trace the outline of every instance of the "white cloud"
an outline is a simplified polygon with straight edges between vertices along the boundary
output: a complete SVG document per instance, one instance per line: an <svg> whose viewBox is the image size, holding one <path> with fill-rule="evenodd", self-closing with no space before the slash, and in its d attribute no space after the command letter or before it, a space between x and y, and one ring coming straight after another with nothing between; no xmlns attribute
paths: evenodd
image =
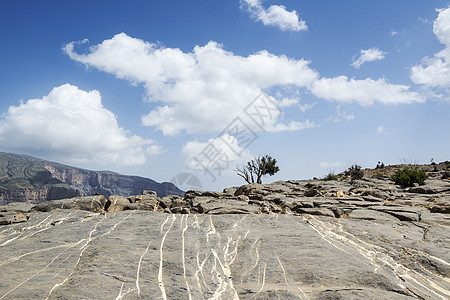
<svg viewBox="0 0 450 300"><path fill-rule="evenodd" d="M397 130L394 128L390 129L386 129L386 128L380 125L379 127L378 125L376 132L381 135L392 135L396 134Z"/></svg>
<svg viewBox="0 0 450 300"><path fill-rule="evenodd" d="M371 62L376 60L380 60L384 59L386 53L382 51L377 48L371 48L364 50L360 50L360 55L357 59L353 58L352 66L357 69L359 69L361 65L367 62Z"/></svg>
<svg viewBox="0 0 450 300"><path fill-rule="evenodd" d="M337 109L337 112L335 116L331 116L325 120L325 121L337 123L344 121L349 121L354 119L354 115L352 114L348 114L347 112L343 111L341 111L341 109L340 105L338 105L336 111Z"/></svg>
<svg viewBox="0 0 450 300"><path fill-rule="evenodd" d="M189 133L200 133L221 132L235 117L240 116L246 121L250 122L243 113L244 108L262 91L275 86L291 85L297 87L308 87L319 75L309 67L309 61L290 59L283 55L279 56L263 51L244 57L225 50L221 44L210 42L204 46L196 46L193 51L188 53L174 48L166 48L120 33L96 46L90 47L88 54L79 54L74 51L75 43L69 43L63 48L69 57L88 66L92 66L135 84L144 84L150 101L159 101L163 103L142 118L143 125L156 127L166 135L174 135L184 130ZM290 129L302 126L286 125L277 125L278 114L267 126L267 130L278 128ZM277 101L278 105L288 103Z"/></svg>
<svg viewBox="0 0 450 300"><path fill-rule="evenodd" d="M93 90L88 92L81 90L78 87L68 84L53 88L48 95L38 99L31 99L17 106L10 106L8 110L0 120L0 139L3 150L16 150L47 154L74 162L87 162L116 163L126 165L135 165L145 163L147 155L161 153L161 147L154 144L153 140L147 140L135 135L132 136L117 124L116 115L102 106L100 92Z"/></svg>
<svg viewBox="0 0 450 300"><path fill-rule="evenodd" d="M389 33L391 36L396 36L400 33L399 32L394 30L395 29L391 29Z"/></svg>
<svg viewBox="0 0 450 300"><path fill-rule="evenodd" d="M293 105L298 103L299 101L298 99L292 98L284 98L279 102L278 106L281 108L285 107L289 107Z"/></svg>
<svg viewBox="0 0 450 300"><path fill-rule="evenodd" d="M285 6L281 5L271 5L267 10L263 7L260 0L241 0L241 9L246 9L251 15L255 20L261 21L264 25L269 26L277 27L283 31L298 31L307 30L307 26L305 21L299 19L298 13L295 10L291 11L287 11Z"/></svg>
<svg viewBox="0 0 450 300"><path fill-rule="evenodd" d="M302 112L305 112L313 108L317 103L312 103L310 104L300 104L299 107Z"/></svg>
<svg viewBox="0 0 450 300"><path fill-rule="evenodd" d="M278 123L268 129L267 131L271 132L292 131L302 130L307 129L311 129L319 126L315 124L308 119L303 122L300 122L292 121L288 124Z"/></svg>
<svg viewBox="0 0 450 300"><path fill-rule="evenodd" d="M423 18L419 16L418 18L419 20L420 21L425 24L431 23L427 18Z"/></svg>
<svg viewBox="0 0 450 300"><path fill-rule="evenodd" d="M417 84L420 84L431 87L437 87L446 88L450 87L450 8L439 10L439 14L434 23L433 31L441 43L445 45L445 49L439 52L432 57L425 57L420 65L417 65L411 68L411 80Z"/></svg>
<svg viewBox="0 0 450 300"><path fill-rule="evenodd" d="M384 79L372 80L374 79L369 78L362 80L348 79L345 75L333 78L322 78L314 82L311 87L312 93L318 97L328 100L334 100L343 103L357 102L362 105L371 105L376 102L379 102L385 104L402 104L425 101L423 100L418 93L409 91L410 87L405 85L399 85L391 84Z"/></svg>
<svg viewBox="0 0 450 300"><path fill-rule="evenodd" d="M216 170L219 168L223 171L233 171L237 165L244 163L252 158L249 150L238 145L238 140L233 135L225 134L217 138L211 139L207 142L189 141L182 147L182 151L186 158L187 167L193 170L203 170L208 169L211 171ZM219 172L213 172L217 174Z"/></svg>

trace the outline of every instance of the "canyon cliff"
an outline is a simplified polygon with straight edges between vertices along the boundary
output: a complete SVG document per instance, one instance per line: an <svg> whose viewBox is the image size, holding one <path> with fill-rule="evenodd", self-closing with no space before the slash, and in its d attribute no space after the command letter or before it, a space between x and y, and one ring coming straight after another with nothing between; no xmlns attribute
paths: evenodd
<svg viewBox="0 0 450 300"><path fill-rule="evenodd" d="M97 194L101 194L107 196L112 194L117 195L128 195L139 194L144 190L153 190L161 197L169 195L184 195L184 192L180 190L174 185L168 182L159 183L151 179L137 176L129 176L107 171L91 171L73 167L28 156L0 152L0 205L15 202L24 202L37 203L48 200L53 200Z"/></svg>

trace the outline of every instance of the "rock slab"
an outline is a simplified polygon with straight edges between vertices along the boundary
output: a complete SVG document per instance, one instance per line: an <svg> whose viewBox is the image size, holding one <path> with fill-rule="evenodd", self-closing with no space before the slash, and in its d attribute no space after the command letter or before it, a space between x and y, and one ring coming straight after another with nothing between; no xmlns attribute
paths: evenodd
<svg viewBox="0 0 450 300"><path fill-rule="evenodd" d="M60 209L49 212L32 212L29 222L2 226L0 233L0 265L2 272L0 284L0 299L402 299L447 299L450 295L450 271L449 222L442 224L428 218L427 223L392 221L387 213L385 217L358 214L358 219L333 218L317 215L280 215L234 214L222 215L192 214L180 215L146 211L131 210L114 213L98 213L69 209Z"/></svg>

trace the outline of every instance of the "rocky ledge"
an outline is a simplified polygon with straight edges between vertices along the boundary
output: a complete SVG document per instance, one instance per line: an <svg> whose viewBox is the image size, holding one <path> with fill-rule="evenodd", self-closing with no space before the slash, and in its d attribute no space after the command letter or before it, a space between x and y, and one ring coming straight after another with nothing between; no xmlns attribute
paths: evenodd
<svg viewBox="0 0 450 300"><path fill-rule="evenodd" d="M153 191L144 191L142 195L126 197L110 196L107 200L102 196L82 197L44 202L34 206L22 202L1 207L0 226L0 264L2 272L0 283L0 299L36 298L49 299L322 299L450 299L450 180L433 178L426 181L426 185L407 188L398 187L386 177L357 180L329 181L314 180L277 182L265 185L255 184L226 189L222 192L187 191L184 197L172 196L160 198Z"/></svg>

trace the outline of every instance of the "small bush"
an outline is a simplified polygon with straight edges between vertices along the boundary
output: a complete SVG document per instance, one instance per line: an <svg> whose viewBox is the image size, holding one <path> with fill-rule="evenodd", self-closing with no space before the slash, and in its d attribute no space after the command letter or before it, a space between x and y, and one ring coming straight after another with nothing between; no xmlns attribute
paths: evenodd
<svg viewBox="0 0 450 300"><path fill-rule="evenodd" d="M337 180L338 180L338 176L336 175L332 172L331 172L327 174L322 180L326 181Z"/></svg>
<svg viewBox="0 0 450 300"><path fill-rule="evenodd" d="M361 171L361 166L360 166L356 164L352 166L346 171L346 175L349 176L350 176L351 180L358 180L363 178L364 176L364 174L362 170Z"/></svg>
<svg viewBox="0 0 450 300"><path fill-rule="evenodd" d="M412 169L408 167L405 167L404 169L398 170L391 176L391 181L392 179L395 183L405 187L408 187L413 186L414 183L418 183L419 185L423 185L425 181L428 177L424 171L420 170L417 168Z"/></svg>
<svg viewBox="0 0 450 300"><path fill-rule="evenodd" d="M381 162L379 160L375 169L383 169L385 167L384 162Z"/></svg>

